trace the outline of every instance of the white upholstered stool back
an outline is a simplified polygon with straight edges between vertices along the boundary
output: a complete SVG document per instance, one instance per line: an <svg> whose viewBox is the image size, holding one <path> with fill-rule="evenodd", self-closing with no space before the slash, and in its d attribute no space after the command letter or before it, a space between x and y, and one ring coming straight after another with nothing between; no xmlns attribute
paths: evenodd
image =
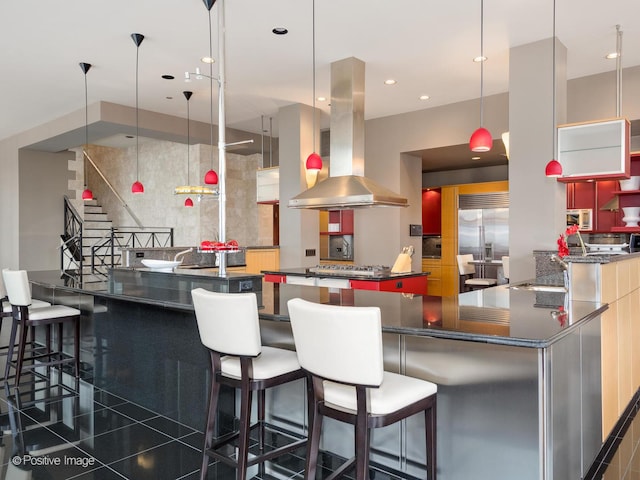
<svg viewBox="0 0 640 480"><path fill-rule="evenodd" d="M288 306L298 359L302 368L320 377L334 381L371 386L379 386L383 378L383 360L381 316L379 307L346 307L318 304L298 298L289 301Z"/></svg>
<svg viewBox="0 0 640 480"><path fill-rule="evenodd" d="M192 291L192 297L199 331L202 343L210 349L224 354L242 356L258 356L261 351L261 344L256 293L218 293L199 288Z"/></svg>
<svg viewBox="0 0 640 480"><path fill-rule="evenodd" d="M2 272L4 283L9 301L13 306L28 306L32 303L30 287L27 272L23 270L14 270L4 269Z"/></svg>

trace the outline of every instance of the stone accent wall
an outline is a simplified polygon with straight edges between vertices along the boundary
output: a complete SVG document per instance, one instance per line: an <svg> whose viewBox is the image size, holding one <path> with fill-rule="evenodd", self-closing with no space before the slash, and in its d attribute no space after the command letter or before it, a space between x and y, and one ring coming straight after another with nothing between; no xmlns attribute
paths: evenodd
<svg viewBox="0 0 640 480"><path fill-rule="evenodd" d="M136 179L136 148L121 149L90 145L87 152L144 227L174 227L174 246L198 246L202 240L212 240L218 237L219 203L217 199L204 197L199 201L193 195L194 208L184 208L185 195L174 195L174 187L189 184L202 186L205 173L210 168L213 160L214 169L218 171L218 148L200 144L189 146L189 179L187 179L187 147L183 144L164 141L140 141L138 155L139 179L144 185L145 193L141 195L131 194L131 185ZM235 239L243 246L272 245L271 231L261 232L259 227L264 224L265 210L256 205L256 171L261 163L261 154L244 156L227 152L226 199L226 240ZM134 220L91 165L87 164L88 184L95 197L107 213L115 226L126 227L137 225ZM76 172L75 187L83 183L82 151L76 153L76 162L70 162L69 167ZM82 190L82 185L76 195L79 200Z"/></svg>

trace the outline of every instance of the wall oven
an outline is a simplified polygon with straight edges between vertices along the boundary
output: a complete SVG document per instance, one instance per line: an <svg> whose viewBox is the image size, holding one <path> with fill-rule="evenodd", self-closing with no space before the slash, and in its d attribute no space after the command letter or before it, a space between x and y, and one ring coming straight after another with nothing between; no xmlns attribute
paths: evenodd
<svg viewBox="0 0 640 480"><path fill-rule="evenodd" d="M571 209L566 211L567 222L567 226L578 225L580 231L590 231L593 229L593 225L592 221L593 213L592 209Z"/></svg>

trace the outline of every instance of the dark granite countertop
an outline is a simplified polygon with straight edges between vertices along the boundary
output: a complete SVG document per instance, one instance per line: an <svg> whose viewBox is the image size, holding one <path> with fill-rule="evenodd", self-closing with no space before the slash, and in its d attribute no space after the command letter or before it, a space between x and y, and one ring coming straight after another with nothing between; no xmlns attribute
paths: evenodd
<svg viewBox="0 0 640 480"><path fill-rule="evenodd" d="M300 297L311 301L341 305L358 306L379 306L382 312L383 332L534 348L545 348L569 333L579 325L599 315L607 309L607 305L594 302L569 302L565 293L516 290L501 286L470 292L450 297L439 297L361 290L352 290L281 284L262 282L263 306L259 311L261 319L276 321L288 321L287 302L290 298ZM44 287L76 292L165 308L192 311L190 292L184 291L178 300L171 300L173 292L164 291L155 284L153 275L145 275L147 282L142 282L135 294L123 295L106 290L94 291L68 286L57 271L45 272L29 272L30 282ZM452 310L457 309L458 315L451 315ZM561 308L566 312L566 316L561 314Z"/></svg>

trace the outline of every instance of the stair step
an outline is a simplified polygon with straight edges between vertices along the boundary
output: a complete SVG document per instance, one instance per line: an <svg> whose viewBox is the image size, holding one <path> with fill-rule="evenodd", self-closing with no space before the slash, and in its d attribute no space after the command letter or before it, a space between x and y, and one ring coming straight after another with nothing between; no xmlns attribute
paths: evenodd
<svg viewBox="0 0 640 480"><path fill-rule="evenodd" d="M85 205L84 208L85 215L88 213L103 213L103 211L102 206L98 205Z"/></svg>
<svg viewBox="0 0 640 480"><path fill-rule="evenodd" d="M85 212L84 221L85 224L89 222L101 222L110 221L108 218L106 213L102 212L93 212L89 213Z"/></svg>

